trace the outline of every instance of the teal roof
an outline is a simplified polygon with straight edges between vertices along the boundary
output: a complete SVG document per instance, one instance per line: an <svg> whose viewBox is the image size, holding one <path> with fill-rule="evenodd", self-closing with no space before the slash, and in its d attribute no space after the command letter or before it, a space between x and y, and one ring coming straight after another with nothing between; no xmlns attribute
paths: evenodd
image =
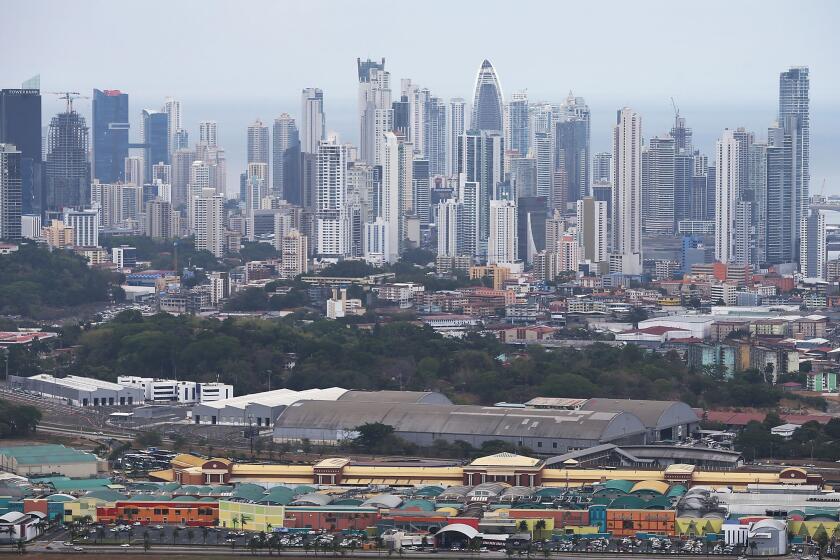
<svg viewBox="0 0 840 560"><path fill-rule="evenodd" d="M535 496L542 497L554 497L559 496L563 494L563 489L559 488L545 487L547 488L541 488L535 492Z"/></svg>
<svg viewBox="0 0 840 560"><path fill-rule="evenodd" d="M218 501L216 498L207 496L208 497L203 497L198 499L199 502L212 502L214 503Z"/></svg>
<svg viewBox="0 0 840 560"><path fill-rule="evenodd" d="M94 490L105 489L113 482L107 478L100 478L98 479L69 479L55 480L51 483L57 492L78 491L87 491Z"/></svg>
<svg viewBox="0 0 840 560"><path fill-rule="evenodd" d="M107 502L114 502L128 499L126 495L111 489L103 489L101 490L96 490L90 491L85 494L85 497L95 498Z"/></svg>
<svg viewBox="0 0 840 560"><path fill-rule="evenodd" d="M649 500L643 505L643 509L671 509L672 506L671 499L665 496L658 496Z"/></svg>
<svg viewBox="0 0 840 560"><path fill-rule="evenodd" d="M232 492L232 497L245 499L251 501L259 501L265 497L264 490L261 486L252 484L241 484Z"/></svg>
<svg viewBox="0 0 840 560"><path fill-rule="evenodd" d="M595 493L597 494L607 490L614 490L622 492L626 494L629 493L635 484L635 483L631 481L625 480L615 479L617 480L610 480L604 483L600 489Z"/></svg>
<svg viewBox="0 0 840 560"><path fill-rule="evenodd" d="M419 509L423 511L435 511L435 505L431 502L427 500L419 499L409 499L404 502L398 509L403 510L411 508L415 508Z"/></svg>
<svg viewBox="0 0 840 560"><path fill-rule="evenodd" d="M362 500L350 498L343 498L345 499L340 499L333 502L332 501L332 505L345 506L357 506L362 504L363 502Z"/></svg>
<svg viewBox="0 0 840 560"><path fill-rule="evenodd" d="M678 484L671 487L665 495L669 497L676 496L682 496L686 491L686 487L680 484Z"/></svg>
<svg viewBox="0 0 840 560"><path fill-rule="evenodd" d="M160 487L161 490L167 492L171 492L176 490L180 488L180 483L176 482L169 482L161 484Z"/></svg>
<svg viewBox="0 0 840 560"><path fill-rule="evenodd" d="M19 465L34 465L48 462L52 464L67 463L89 463L96 462L97 459L95 455L56 444L45 444L43 445L13 446L0 448L0 454L15 459Z"/></svg>
<svg viewBox="0 0 840 560"><path fill-rule="evenodd" d="M293 488L295 495L311 493L316 491L316 488L306 485L300 485Z"/></svg>
<svg viewBox="0 0 840 560"><path fill-rule="evenodd" d="M444 489L441 487L431 485L433 486L426 486L416 491L414 495L423 496L428 496L435 497L442 493Z"/></svg>
<svg viewBox="0 0 840 560"><path fill-rule="evenodd" d="M178 496L172 499L173 502L192 502L196 500L196 499L191 496L181 495L183 496Z"/></svg>
<svg viewBox="0 0 840 560"><path fill-rule="evenodd" d="M633 495L624 495L626 496L621 496L613 500L609 505L609 509L643 509L646 503L645 501L638 497Z"/></svg>

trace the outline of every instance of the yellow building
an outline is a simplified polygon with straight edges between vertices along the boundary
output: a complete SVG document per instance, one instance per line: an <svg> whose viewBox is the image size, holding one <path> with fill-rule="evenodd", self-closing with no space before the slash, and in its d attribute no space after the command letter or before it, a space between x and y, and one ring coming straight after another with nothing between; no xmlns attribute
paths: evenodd
<svg viewBox="0 0 840 560"><path fill-rule="evenodd" d="M97 521L97 507L103 507L108 505L107 502L97 498L84 496L72 501L64 502L64 522L69 523L76 521L81 521L88 515L93 523Z"/></svg>
<svg viewBox="0 0 840 560"><path fill-rule="evenodd" d="M71 248L74 244L74 229L66 225L60 220L52 220L51 226L42 228L42 236L45 240L48 246L52 248Z"/></svg>
<svg viewBox="0 0 840 560"><path fill-rule="evenodd" d="M277 527L284 527L285 507L280 505L261 505L249 503L225 501L219 501L219 526L231 528L243 528L250 531L261 531L268 532Z"/></svg>
<svg viewBox="0 0 840 560"><path fill-rule="evenodd" d="M493 290L501 290L504 283L509 277L509 269L495 265L490 265L488 266L474 266L469 268L469 275L471 280L480 279L487 277L491 277L493 281Z"/></svg>

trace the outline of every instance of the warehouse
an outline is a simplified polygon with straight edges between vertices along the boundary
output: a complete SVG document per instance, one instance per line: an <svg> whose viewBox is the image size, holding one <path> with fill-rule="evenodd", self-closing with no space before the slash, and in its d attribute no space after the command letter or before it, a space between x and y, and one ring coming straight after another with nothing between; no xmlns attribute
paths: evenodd
<svg viewBox="0 0 840 560"><path fill-rule="evenodd" d="M120 406L142 404L145 398L143 388L125 387L121 385L97 379L69 375L65 377L59 378L46 374L39 374L31 377L9 376L11 386L50 397L65 399L69 404L77 406Z"/></svg>
<svg viewBox="0 0 840 560"><path fill-rule="evenodd" d="M419 445L429 446L436 440L456 441L461 440L477 447L488 441L497 440L528 447L538 454L555 454L608 442L644 443L646 430L641 420L631 413L590 411L546 410L515 408L374 402L339 402L299 401L285 409L275 421L274 438L276 442L296 441L307 439L314 443L333 444L358 436L356 428L366 423L381 423L392 426L399 437Z"/></svg>
<svg viewBox="0 0 840 560"><path fill-rule="evenodd" d="M12 446L0 448L0 470L11 472L21 476L30 476L38 474L59 474L75 478L89 478L97 475L98 465L98 460L95 455L60 445L49 444L47 445L32 445Z"/></svg>
<svg viewBox="0 0 840 560"><path fill-rule="evenodd" d="M699 428L700 419L691 407L682 402L674 401L634 400L626 399L593 398L588 400L581 406L580 410L607 412L627 412L633 414L641 420L647 429L648 435L647 443L651 443L664 440L683 440L689 437L692 432Z"/></svg>
<svg viewBox="0 0 840 560"><path fill-rule="evenodd" d="M397 391L379 391L375 392L351 391L341 388L334 387L326 389L312 389L301 391L282 389L219 400L214 402L205 402L193 407L191 414L193 423L200 424L239 425L261 427L270 427L277 416L288 406L302 400L315 401L361 403L372 402L435 404L451 404L448 398L439 393L431 392Z"/></svg>

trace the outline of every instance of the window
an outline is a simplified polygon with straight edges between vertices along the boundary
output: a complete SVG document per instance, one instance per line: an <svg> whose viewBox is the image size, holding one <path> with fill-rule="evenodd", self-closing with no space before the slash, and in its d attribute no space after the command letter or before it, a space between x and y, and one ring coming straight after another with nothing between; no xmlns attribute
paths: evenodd
<svg viewBox="0 0 840 560"><path fill-rule="evenodd" d="M542 447L542 442L540 441L537 442L537 447L540 448Z"/></svg>

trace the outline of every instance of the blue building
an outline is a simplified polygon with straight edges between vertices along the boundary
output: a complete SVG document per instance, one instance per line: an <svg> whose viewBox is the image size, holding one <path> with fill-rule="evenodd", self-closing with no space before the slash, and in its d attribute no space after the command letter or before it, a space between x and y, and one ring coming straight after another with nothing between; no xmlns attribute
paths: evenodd
<svg viewBox="0 0 840 560"><path fill-rule="evenodd" d="M680 269L683 274L689 273L694 264L702 264L706 263L706 257L707 249L705 245L703 236L687 235L682 238L680 265Z"/></svg>
<svg viewBox="0 0 840 560"><path fill-rule="evenodd" d="M143 142L145 150L144 156L145 162L145 176L149 177L153 176L151 170L153 165L160 163L169 164L170 160L168 148L169 134L169 126L168 115L164 112L145 109L142 111L143 129Z"/></svg>
<svg viewBox="0 0 840 560"><path fill-rule="evenodd" d="M129 104L128 95L118 90L102 90L94 89L92 103L93 125L92 153L93 165L93 177L103 183L112 183L124 180L124 160L128 156L129 134Z"/></svg>

